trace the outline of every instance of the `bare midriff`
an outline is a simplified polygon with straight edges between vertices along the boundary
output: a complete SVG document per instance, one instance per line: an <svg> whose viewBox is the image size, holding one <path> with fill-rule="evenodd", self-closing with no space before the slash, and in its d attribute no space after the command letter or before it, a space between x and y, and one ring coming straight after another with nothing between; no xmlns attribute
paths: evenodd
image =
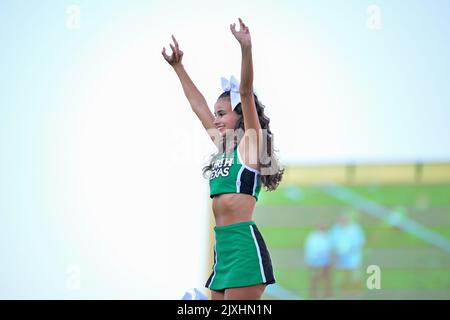
<svg viewBox="0 0 450 320"><path fill-rule="evenodd" d="M246 194L232 193L227 194L216 195L213 199L213 203L212 207L217 227L218 226L222 226L252 220L253 211L255 207L256 200L253 196Z"/></svg>

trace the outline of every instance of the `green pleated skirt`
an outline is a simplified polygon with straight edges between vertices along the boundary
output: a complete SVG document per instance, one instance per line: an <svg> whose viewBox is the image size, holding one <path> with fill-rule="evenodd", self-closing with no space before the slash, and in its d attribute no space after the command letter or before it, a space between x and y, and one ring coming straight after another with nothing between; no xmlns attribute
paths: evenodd
<svg viewBox="0 0 450 320"><path fill-rule="evenodd" d="M268 251L265 243L254 221L247 221L224 226L218 226L214 227L215 235L214 260L212 273L208 279L205 286L209 289L219 291L228 288L241 287L262 284L270 284L275 283L270 255Z"/></svg>

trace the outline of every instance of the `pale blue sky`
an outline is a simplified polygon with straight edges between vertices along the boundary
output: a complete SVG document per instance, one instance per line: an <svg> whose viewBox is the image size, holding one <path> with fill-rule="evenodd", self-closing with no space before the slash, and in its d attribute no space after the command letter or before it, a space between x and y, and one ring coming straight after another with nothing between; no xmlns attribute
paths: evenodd
<svg viewBox="0 0 450 320"><path fill-rule="evenodd" d="M450 161L450 112L449 63L450 3L446 1L395 0L391 1L161 1L22 1L1 1L0 8L0 154L0 244L1 256L0 297L98 297L177 298L190 286L201 287L206 274L207 224L207 187L201 176L201 166L214 149L187 105L177 78L159 55L163 45L167 47L172 33L176 35L185 54L184 64L212 107L220 91L220 77L240 73L240 51L227 26L241 16L252 31L255 68L255 88L267 108L282 163L328 163ZM380 30L367 28L369 5L377 5L381 13ZM67 28L69 5L80 6L80 29ZM66 286L73 265L81 270L81 288L73 290ZM191 187L174 185L172 181L192 181ZM171 275L170 287L165 281Z"/></svg>

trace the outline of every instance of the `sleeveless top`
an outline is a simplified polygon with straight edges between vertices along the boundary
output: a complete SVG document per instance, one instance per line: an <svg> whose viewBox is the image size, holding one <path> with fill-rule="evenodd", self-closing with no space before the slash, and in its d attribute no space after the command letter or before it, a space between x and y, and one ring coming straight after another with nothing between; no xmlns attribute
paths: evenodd
<svg viewBox="0 0 450 320"><path fill-rule="evenodd" d="M210 188L210 197L212 198L217 195L228 193L242 193L252 195L257 201L261 186L260 173L259 171L248 166L244 163L237 146L233 150L233 152L223 153L215 157L212 163L212 169L209 182Z"/></svg>

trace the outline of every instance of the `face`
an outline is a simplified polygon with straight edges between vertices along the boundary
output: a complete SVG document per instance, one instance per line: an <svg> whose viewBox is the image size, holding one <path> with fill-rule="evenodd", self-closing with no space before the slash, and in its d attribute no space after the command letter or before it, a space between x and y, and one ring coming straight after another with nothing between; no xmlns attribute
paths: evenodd
<svg viewBox="0 0 450 320"><path fill-rule="evenodd" d="M216 103L214 109L215 109L214 113L215 117L214 124L221 134L225 135L227 129L234 129L239 118L239 116L236 112L232 111L231 107L230 98L220 98Z"/></svg>

